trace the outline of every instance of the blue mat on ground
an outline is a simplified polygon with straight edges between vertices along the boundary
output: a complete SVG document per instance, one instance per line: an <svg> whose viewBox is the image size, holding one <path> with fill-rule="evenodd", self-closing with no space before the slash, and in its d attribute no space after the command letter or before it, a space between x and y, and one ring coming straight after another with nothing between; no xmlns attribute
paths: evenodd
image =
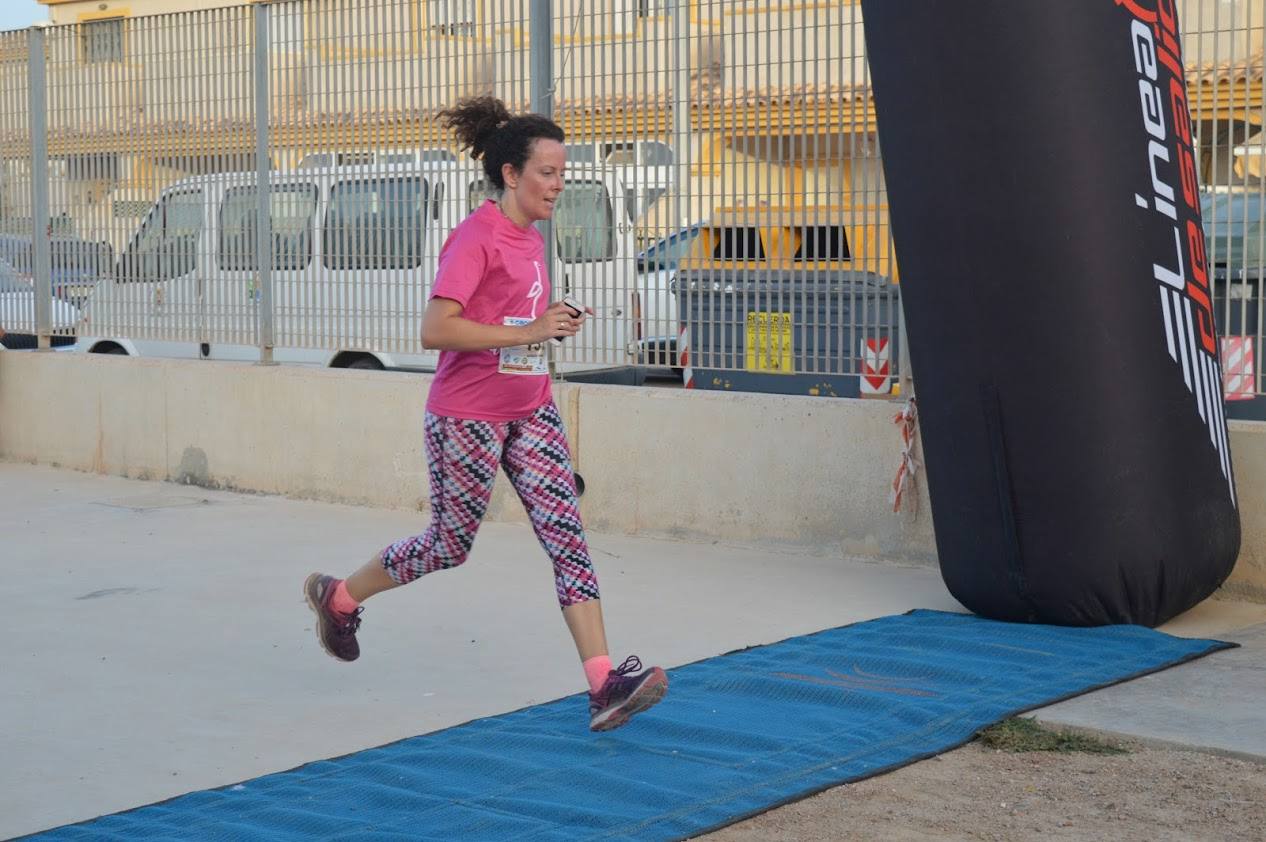
<svg viewBox="0 0 1266 842"><path fill-rule="evenodd" d="M1075 628L999 623L968 615L919 610L713 657L671 671L667 700L624 728L601 736L588 733L584 696L577 695L213 790L204 791L28 837L34 839L500 840L677 839L720 827L838 784L874 775L953 748L1005 717L1234 646L1219 641L1180 639L1138 626Z"/></svg>

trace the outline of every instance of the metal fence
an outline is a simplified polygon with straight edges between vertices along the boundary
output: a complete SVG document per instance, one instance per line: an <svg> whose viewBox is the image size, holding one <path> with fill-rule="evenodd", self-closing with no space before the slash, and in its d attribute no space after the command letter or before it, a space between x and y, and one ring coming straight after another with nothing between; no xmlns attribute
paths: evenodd
<svg viewBox="0 0 1266 842"><path fill-rule="evenodd" d="M1262 372L1254 357L1263 340L1262 298L1266 272L1266 108L1263 101L1265 7L1257 0L1236 0L1232 2L1187 2L1182 5L1189 102L1196 135L1195 146L1201 153L1199 180L1203 186L1202 209L1209 261L1213 269L1214 314L1221 335L1225 398L1233 403L1263 395ZM1248 417L1266 418L1260 411L1248 411Z"/></svg>
<svg viewBox="0 0 1266 842"><path fill-rule="evenodd" d="M436 114L465 96L492 92L514 109L549 112L568 133L569 181L551 224L554 284L591 304L597 317L555 354L559 373L676 370L697 386L838 394L888 394L902 365L899 271L893 255L859 6L845 2L409 0L289 0L144 17L123 17L0 34L0 258L2 327L53 344L73 342L88 351L381 367L432 367L436 358L420 348L419 325L444 236L487 194L478 165L458 152ZM1263 162L1262 13L1259 0L1182 1L1191 107L1199 139L1211 260L1222 265L1219 304L1230 353L1249 354L1261 339ZM1244 394L1261 393L1260 371L1252 370Z"/></svg>

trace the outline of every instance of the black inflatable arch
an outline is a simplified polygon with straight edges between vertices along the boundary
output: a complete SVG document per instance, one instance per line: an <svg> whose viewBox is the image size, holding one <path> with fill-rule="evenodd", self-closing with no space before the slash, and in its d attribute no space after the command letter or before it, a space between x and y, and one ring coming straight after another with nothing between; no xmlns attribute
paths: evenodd
<svg viewBox="0 0 1266 842"><path fill-rule="evenodd" d="M942 575L953 594L969 609L992 618L1077 625L1163 622L1208 596L1228 577L1238 554L1240 535L1215 333L1178 25L1172 0L923 0L917 3L862 0L865 28L921 421L924 452Z"/></svg>

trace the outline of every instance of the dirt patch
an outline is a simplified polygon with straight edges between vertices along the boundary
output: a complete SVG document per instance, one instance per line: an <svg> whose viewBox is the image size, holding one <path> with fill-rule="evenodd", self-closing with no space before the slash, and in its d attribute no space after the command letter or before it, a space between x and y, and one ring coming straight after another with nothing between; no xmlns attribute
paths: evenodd
<svg viewBox="0 0 1266 842"><path fill-rule="evenodd" d="M1125 753L1097 753L1066 749L1020 752L988 747L979 740L956 750L884 775L839 787L699 838L715 842L833 842L844 840L911 842L926 840L1144 840L1162 842L1198 840L1266 840L1266 765L1193 751L1150 748L1124 741L1110 744L1125 749Z"/></svg>

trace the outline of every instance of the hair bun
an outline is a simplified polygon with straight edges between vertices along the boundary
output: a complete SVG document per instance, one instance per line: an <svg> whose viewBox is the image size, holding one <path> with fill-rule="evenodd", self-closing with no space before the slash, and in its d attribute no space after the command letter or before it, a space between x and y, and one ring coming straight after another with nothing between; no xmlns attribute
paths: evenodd
<svg viewBox="0 0 1266 842"><path fill-rule="evenodd" d="M486 152L489 144L495 133L509 122L512 116L504 104L500 100L490 96L484 96L462 100L452 108L441 112L439 116L443 125L455 134L462 148L470 148L472 158L481 159Z"/></svg>
<svg viewBox="0 0 1266 842"><path fill-rule="evenodd" d="M513 116L502 101L492 96L481 96L460 101L453 107L440 112L438 116L442 125L453 133L462 149L469 149L472 158L483 162L485 174L495 188L503 188L502 166L508 164L519 170L525 165L535 139L547 138L563 142L565 135L559 126L541 115L529 114Z"/></svg>

